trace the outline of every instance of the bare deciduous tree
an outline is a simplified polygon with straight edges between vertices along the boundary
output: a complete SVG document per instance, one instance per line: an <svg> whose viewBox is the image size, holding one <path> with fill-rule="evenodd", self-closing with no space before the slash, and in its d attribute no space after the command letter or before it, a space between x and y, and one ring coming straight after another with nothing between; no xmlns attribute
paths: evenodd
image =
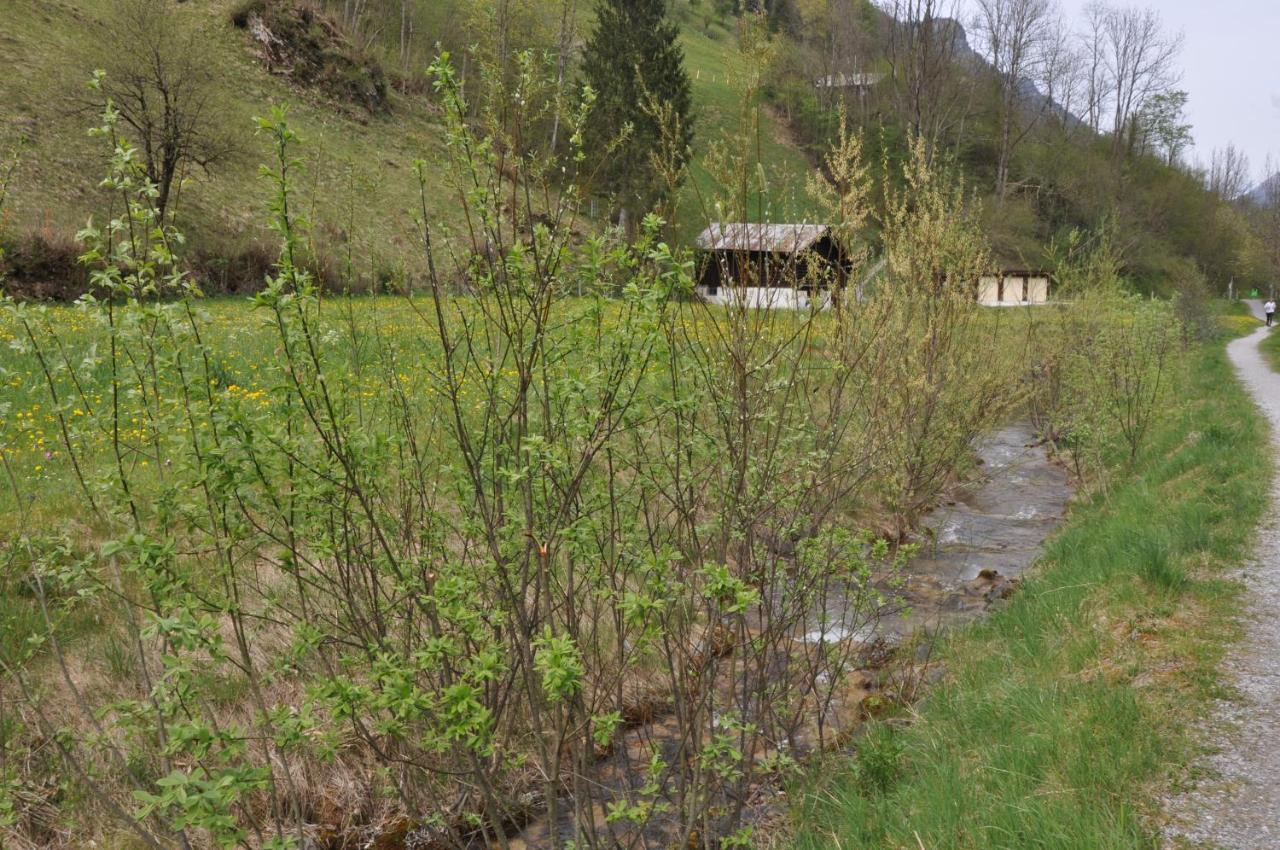
<svg viewBox="0 0 1280 850"><path fill-rule="evenodd" d="M111 100L139 150L146 176L156 186L155 208L160 222L170 214L175 194L188 170L195 166L206 170L231 151L231 140L223 134L216 98L216 64L210 60L204 35L198 31L186 13L167 0L120 0L107 22L99 53L93 57L97 67L105 71L102 90Z"/></svg>
<svg viewBox="0 0 1280 850"><path fill-rule="evenodd" d="M978 36L999 81L999 106L998 151L995 189L997 197L1003 201L1008 191L1010 163L1014 149L1031 131L1045 104L1031 105L1025 102L1031 79L1044 60L1055 9L1051 0L978 0L978 11L975 21Z"/></svg>
<svg viewBox="0 0 1280 850"><path fill-rule="evenodd" d="M361 28L364 22L365 15L368 10L368 0L343 0L343 13L342 20L344 25L350 30L357 30Z"/></svg>
<svg viewBox="0 0 1280 850"><path fill-rule="evenodd" d="M1047 97L1054 115L1061 124L1062 131L1069 141L1081 121L1076 112L1082 105L1081 100L1087 101L1087 57L1075 48L1073 37L1061 17L1057 16L1048 25L1040 62L1037 80Z"/></svg>
<svg viewBox="0 0 1280 850"><path fill-rule="evenodd" d="M1206 184L1209 190L1223 200L1234 200L1244 193L1248 187L1250 172L1250 165L1247 155L1233 144L1228 144L1225 149L1213 149L1206 175Z"/></svg>
<svg viewBox="0 0 1280 850"><path fill-rule="evenodd" d="M1101 132L1103 116L1111 87L1111 80L1104 49L1104 35L1107 17L1110 13L1109 8L1100 2L1093 2L1085 7L1085 29L1081 32L1082 56L1086 69L1085 75L1087 122L1096 132Z"/></svg>
<svg viewBox="0 0 1280 850"><path fill-rule="evenodd" d="M1251 193L1259 206L1254 215L1254 225L1264 249L1265 255L1273 271L1280 270L1280 165L1269 155L1265 161L1263 182ZM1274 295L1274 283L1271 290Z"/></svg>
<svg viewBox="0 0 1280 850"><path fill-rule="evenodd" d="M914 134L924 140L931 156L944 135L963 122L970 108L970 91L957 62L957 49L963 33L955 15L955 6L942 0L887 0L882 10L890 17L888 58L893 91L898 110Z"/></svg>
<svg viewBox="0 0 1280 850"><path fill-rule="evenodd" d="M1182 45L1182 37L1165 34L1159 14L1153 9L1122 8L1104 10L1102 14L1102 49L1110 83L1110 101L1113 117L1113 152L1118 158L1126 149L1126 142L1133 145L1132 121L1152 96L1168 88L1178 78L1174 64Z"/></svg>

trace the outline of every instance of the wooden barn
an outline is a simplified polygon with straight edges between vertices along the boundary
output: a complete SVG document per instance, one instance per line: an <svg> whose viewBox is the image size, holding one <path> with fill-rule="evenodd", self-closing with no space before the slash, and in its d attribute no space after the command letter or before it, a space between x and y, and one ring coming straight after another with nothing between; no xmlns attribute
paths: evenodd
<svg viewBox="0 0 1280 850"><path fill-rule="evenodd" d="M1049 302L1050 294L1050 276L1046 273L1021 270L1006 270L980 278L978 285L978 302L985 306L1010 306L1041 305Z"/></svg>
<svg viewBox="0 0 1280 850"><path fill-rule="evenodd" d="M811 224L723 223L715 222L698 236L699 264L698 294L710 302L722 304L745 303L749 306L806 309L812 306L829 306L834 296L847 282L851 264L828 226Z"/></svg>

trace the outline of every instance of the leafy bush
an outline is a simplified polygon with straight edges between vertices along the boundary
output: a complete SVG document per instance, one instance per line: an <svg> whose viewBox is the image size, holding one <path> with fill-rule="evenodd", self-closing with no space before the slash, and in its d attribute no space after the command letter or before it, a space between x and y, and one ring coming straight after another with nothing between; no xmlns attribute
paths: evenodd
<svg viewBox="0 0 1280 850"><path fill-rule="evenodd" d="M583 238L573 226L590 192L578 156L590 92L563 117L570 152L553 163L507 156L506 142L540 119L548 93L535 56L518 59L520 99L499 88L470 104L446 58L433 67L447 133L443 169L474 231L456 234L423 213L425 291L405 301L413 346L398 345L352 301L326 296L308 260L306 227L296 216L297 139L282 111L259 123L273 149L271 223L281 245L247 329L267 351L250 387L217 347L175 230L156 221L150 185L108 108L97 134L109 143L113 214L81 234L92 286L77 313L90 327L69 332L38 305L5 304L16 348L38 367L85 516L104 541L94 557L57 565L75 594L36 593L47 618L12 668L41 731L61 743L30 761L41 772L71 769L68 784L147 843L301 848L318 831L338 841L490 842L521 824L536 843L603 847L641 839L704 848L748 839L747 801L810 754L844 740L860 719L862 643L886 614L908 549L857 528L883 507L902 532L970 458L973 440L1022 392L992 366L995 326L983 323L966 282L985 261L957 186L916 153L885 222L888 286L828 313L716 307L688 300L693 264L659 239L664 222L649 215L634 243L613 230ZM869 189L859 141L844 133L812 190L846 240L870 217ZM91 663L60 640L57 619L84 609L123 629L100 653L118 679L90 688L66 675L46 698L38 654L62 670ZM866 752L870 781L887 789L899 762L891 740ZM740 148L726 145L719 167L751 174ZM823 292L834 283L817 272L795 283ZM55 567L51 552L32 569Z"/></svg>
<svg viewBox="0 0 1280 850"><path fill-rule="evenodd" d="M1200 336L1198 308L1132 295L1123 278L1106 228L1091 239L1076 232L1056 247L1059 293L1068 300L1047 323L1033 322L1028 337L1028 395L1031 414L1045 439L1069 450L1080 478L1098 475L1098 483L1106 487L1105 472L1117 451L1131 463L1138 456L1156 418L1162 414L1171 377L1179 362L1180 350Z"/></svg>
<svg viewBox="0 0 1280 850"><path fill-rule="evenodd" d="M900 777L903 767L904 749L893 726L882 724L876 726L860 743L857 751L856 774L865 794L884 794L889 792Z"/></svg>

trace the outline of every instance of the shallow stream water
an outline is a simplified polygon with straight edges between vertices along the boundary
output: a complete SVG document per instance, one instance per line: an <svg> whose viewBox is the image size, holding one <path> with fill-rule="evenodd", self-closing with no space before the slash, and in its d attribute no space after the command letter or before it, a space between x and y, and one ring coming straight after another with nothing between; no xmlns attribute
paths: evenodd
<svg viewBox="0 0 1280 850"><path fill-rule="evenodd" d="M996 596L1003 596L1040 555L1045 540L1064 520L1072 493L1067 472L1049 458L1045 449L1036 444L1034 431L1028 423L1016 423L995 431L979 448L980 474L953 494L953 499L926 518L918 554L907 566L904 599L911 607L910 616L884 618L877 628L889 636L901 638L923 627L931 629L965 621L983 613Z"/></svg>

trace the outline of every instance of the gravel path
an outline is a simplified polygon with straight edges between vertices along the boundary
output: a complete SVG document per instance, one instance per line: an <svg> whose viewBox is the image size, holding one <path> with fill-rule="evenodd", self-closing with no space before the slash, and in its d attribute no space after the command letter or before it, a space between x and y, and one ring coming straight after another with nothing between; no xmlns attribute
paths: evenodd
<svg viewBox="0 0 1280 850"><path fill-rule="evenodd" d="M1174 820L1166 829L1168 847L1203 846L1235 850L1280 848L1280 517L1275 516L1280 502L1280 475L1271 492L1272 508L1260 529L1254 560L1240 572L1247 589L1246 638L1231 652L1224 666L1225 679L1238 693L1238 699L1219 702L1206 726L1206 734L1220 739L1220 751L1208 756L1200 766L1207 777L1193 791L1169 801L1169 810ZM1262 329L1231 344L1227 351L1241 378L1272 425L1273 456L1280 461L1280 375L1271 369L1257 346L1269 331ZM1255 313L1261 317L1261 302L1250 302Z"/></svg>

